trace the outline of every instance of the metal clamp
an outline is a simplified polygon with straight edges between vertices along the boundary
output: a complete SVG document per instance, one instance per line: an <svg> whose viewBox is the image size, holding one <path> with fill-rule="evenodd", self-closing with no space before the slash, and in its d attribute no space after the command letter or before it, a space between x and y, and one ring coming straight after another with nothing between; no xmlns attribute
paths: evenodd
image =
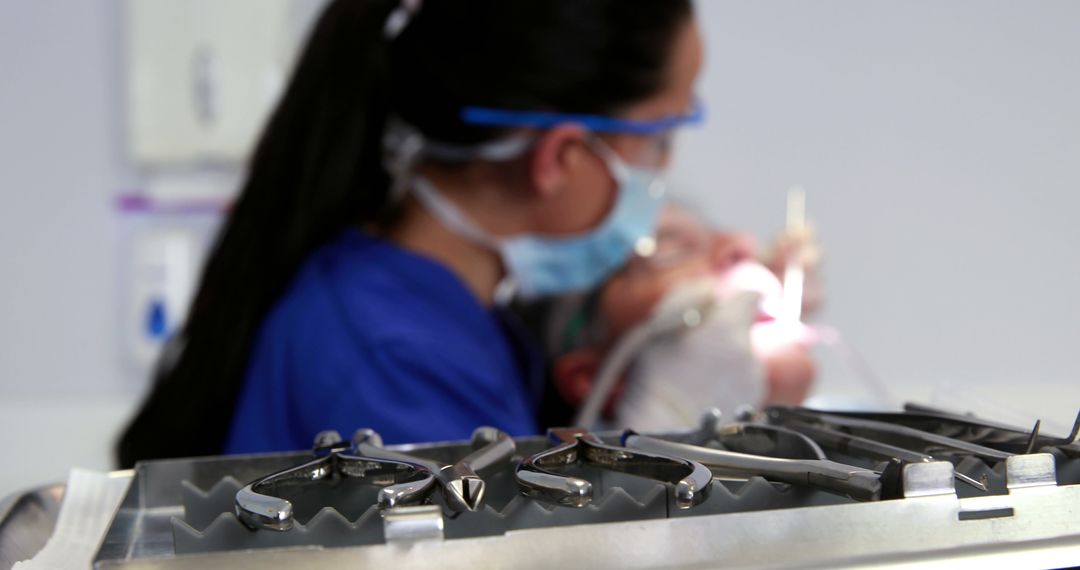
<svg viewBox="0 0 1080 570"><path fill-rule="evenodd" d="M427 505L403 506L382 510L384 537L387 543L404 543L425 540L444 540L444 521L441 510L437 505Z"/></svg>
<svg viewBox="0 0 1080 570"><path fill-rule="evenodd" d="M279 495L284 492L322 481L345 478L360 479L365 482L384 487L378 492L377 504L381 509L420 502L430 493L435 480L434 475L424 466L411 462L364 457L356 454L354 445L342 441L341 435L334 431L323 431L316 436L313 451L317 458L313 461L266 476L247 485L236 493L235 512L240 521L251 530L260 529L286 531L293 527L293 503Z"/></svg>
<svg viewBox="0 0 1080 570"><path fill-rule="evenodd" d="M677 507L686 509L701 503L707 498L712 481L712 472L698 462L657 453L604 444L596 436L581 428L553 428L548 431L548 437L556 446L522 460L514 473L521 491L532 498L571 507L584 507L592 501L592 483L583 479L554 473L550 469L582 462L610 470L673 484L675 488L675 502Z"/></svg>
<svg viewBox="0 0 1080 570"><path fill-rule="evenodd" d="M1037 453L1028 455L1019 455L1008 458L1006 464L1007 487L1010 493L1018 489L1038 487L1052 487L1057 485L1057 474L1054 456L1049 453Z"/></svg>
<svg viewBox="0 0 1080 570"><path fill-rule="evenodd" d="M952 464L946 461L933 461L929 462L911 463L905 465L903 469L903 494L905 498L943 496L947 496L955 499L956 495L954 479L954 468Z"/></svg>

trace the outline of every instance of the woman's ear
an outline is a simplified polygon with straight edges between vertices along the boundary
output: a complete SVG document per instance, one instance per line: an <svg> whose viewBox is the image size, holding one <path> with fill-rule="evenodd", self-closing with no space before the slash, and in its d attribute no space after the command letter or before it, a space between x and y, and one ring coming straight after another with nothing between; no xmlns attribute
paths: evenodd
<svg viewBox="0 0 1080 570"><path fill-rule="evenodd" d="M569 185L569 181L574 179L576 170L582 168L584 162L589 156L585 148L585 139L587 132L583 127L570 123L556 126L543 132L537 141L533 151L530 166L530 177L533 188L541 196L549 196L559 193Z"/></svg>

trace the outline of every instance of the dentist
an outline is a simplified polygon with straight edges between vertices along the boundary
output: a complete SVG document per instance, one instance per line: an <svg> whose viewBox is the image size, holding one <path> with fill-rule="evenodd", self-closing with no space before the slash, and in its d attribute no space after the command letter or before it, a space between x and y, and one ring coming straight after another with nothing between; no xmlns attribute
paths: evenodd
<svg viewBox="0 0 1080 570"><path fill-rule="evenodd" d="M652 254L654 225L664 201L663 175L674 129L701 119L692 95L701 60L701 43L689 0L424 0L335 0L324 12L256 149L244 185L210 257L187 323L160 361L153 389L117 447L122 466L146 458L307 449L315 432L331 428L347 434L361 426L376 428L388 443L466 438L477 425L494 425L516 436L539 432L538 410L544 385L541 354L503 305L512 298L528 299L593 288L634 256Z"/></svg>

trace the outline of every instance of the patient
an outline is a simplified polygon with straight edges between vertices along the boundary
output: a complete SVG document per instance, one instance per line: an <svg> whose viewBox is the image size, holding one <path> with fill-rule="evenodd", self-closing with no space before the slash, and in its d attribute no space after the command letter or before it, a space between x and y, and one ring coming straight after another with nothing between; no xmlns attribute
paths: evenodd
<svg viewBox="0 0 1080 570"><path fill-rule="evenodd" d="M636 258L599 290L587 295L561 299L549 309L543 338L552 364L552 384L558 400L572 410L582 404L613 347L631 330L648 320L663 300L666 304L678 296L697 296L714 302L702 324L680 333L657 338L638 354L605 405L605 419L610 427L631 427L642 430L688 427L695 424L704 410L715 406L730 415L743 405L758 407L765 404L798 404L805 398L814 378L814 365L809 349L814 337L802 324L777 321L771 308L778 304L782 290L779 278L788 259L797 259L807 270L804 314L819 307L822 297L816 271L818 256L811 234L781 237L762 263L756 260L754 242L746 236L712 230L684 208L668 207L658 225L656 253L648 258Z"/></svg>

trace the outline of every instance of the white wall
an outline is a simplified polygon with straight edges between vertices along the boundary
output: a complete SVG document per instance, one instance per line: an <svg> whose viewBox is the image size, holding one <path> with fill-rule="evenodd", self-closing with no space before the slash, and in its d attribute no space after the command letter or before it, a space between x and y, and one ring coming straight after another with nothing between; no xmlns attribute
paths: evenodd
<svg viewBox="0 0 1080 570"><path fill-rule="evenodd" d="M0 3L0 452L7 458L0 473L0 495L28 485L63 479L72 463L107 469L109 439L134 399L136 380L125 372L117 345L119 299L115 296L117 242L112 200L120 189L132 187L135 177L122 155L120 11L116 1L8 0Z"/></svg>
<svg viewBox="0 0 1080 570"><path fill-rule="evenodd" d="M0 385L5 393L91 393L118 388L112 322L117 302L113 297L114 237L113 195L133 178L122 157L118 47L119 13L111 2L76 2L57 0L17 0L0 3L0 158L0 266L4 275L0 298Z"/></svg>
<svg viewBox="0 0 1080 570"><path fill-rule="evenodd" d="M1080 362L1076 357L1080 328L1080 251L1080 224L1080 63L1080 3L1070 1L940 0L890 1L868 0L703 0L698 3L708 42L708 60L702 90L710 114L708 128L687 137L678 174L688 191L717 220L767 237L782 227L785 189L796 182L807 187L809 213L817 224L826 254L825 274L830 299L820 321L835 325L901 396L929 401L942 381L961 386L969 395L1032 411L1069 426L1080 404ZM832 392L852 386L851 374L825 353L821 392Z"/></svg>
<svg viewBox="0 0 1080 570"><path fill-rule="evenodd" d="M1080 236L1071 214L1080 207L1080 78L1080 3L1063 0L918 0L906 1L703 0L698 4L710 46L703 92L711 112L709 126L687 139L677 176L716 220L766 236L782 225L784 192L793 182L805 185L827 254L828 306L821 320L839 327L901 396L929 400L941 381L957 382L972 394L1065 423L1080 401L1075 350L1080 312L1076 246ZM109 440L135 399L140 382L122 362L119 327L117 220L111 198L141 181L123 157L121 14L118 0L5 0L0 7L0 452L21 468L0 470L0 493L62 477L72 463L105 469ZM848 372L825 353L822 393L857 388Z"/></svg>

